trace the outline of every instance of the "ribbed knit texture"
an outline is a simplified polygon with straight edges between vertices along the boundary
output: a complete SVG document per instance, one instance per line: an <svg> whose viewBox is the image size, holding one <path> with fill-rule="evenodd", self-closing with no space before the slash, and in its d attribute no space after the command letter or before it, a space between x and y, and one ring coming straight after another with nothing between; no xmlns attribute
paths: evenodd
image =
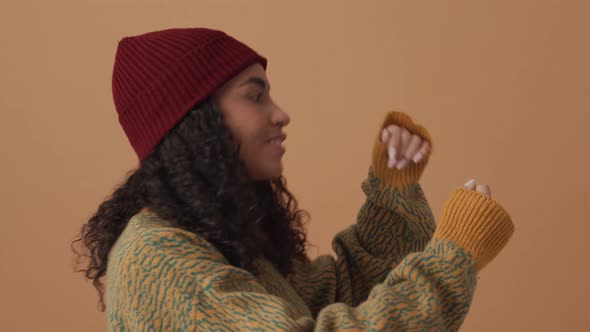
<svg viewBox="0 0 590 332"><path fill-rule="evenodd" d="M113 71L112 84L113 97L120 123L140 160L144 159L189 110L210 95L223 84L251 64L260 63L266 70L267 60L246 45L223 32L204 28L187 28L183 29L170 29L124 38L118 44Z"/></svg>
<svg viewBox="0 0 590 332"><path fill-rule="evenodd" d="M462 189L454 190L445 206L438 228L418 180L427 160L401 170L385 168L386 160L374 156L368 179L363 182L362 188L367 198L360 210L355 224L337 234L332 244L337 257L323 255L313 260L295 260L295 273L285 279L265 258L256 258L257 276L230 265L215 247L197 235L180 229L146 209L133 217L111 251L107 272L107 309L110 331L434 331L455 331L459 329L470 307L477 280L477 272L499 253L514 230L508 213L496 202L476 192ZM402 119L406 125L430 140L428 133L405 114L393 111L385 122ZM377 135L375 145L383 145Z"/></svg>
<svg viewBox="0 0 590 332"><path fill-rule="evenodd" d="M483 269L507 243L514 231L514 226L507 212L497 202L483 194L462 188L458 188L453 191L443 210L442 219L448 221L440 226L435 233L435 237L450 239L472 253L476 262L476 269Z"/></svg>

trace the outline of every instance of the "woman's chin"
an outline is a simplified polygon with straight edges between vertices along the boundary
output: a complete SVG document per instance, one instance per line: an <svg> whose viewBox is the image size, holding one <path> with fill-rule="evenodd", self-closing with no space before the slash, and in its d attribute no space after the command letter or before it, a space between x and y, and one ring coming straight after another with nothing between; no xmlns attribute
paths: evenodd
<svg viewBox="0 0 590 332"><path fill-rule="evenodd" d="M277 164L279 165L273 165L272 167L268 167L263 170L258 171L254 177L253 175L255 181L271 180L279 178L283 175L283 168L281 163Z"/></svg>

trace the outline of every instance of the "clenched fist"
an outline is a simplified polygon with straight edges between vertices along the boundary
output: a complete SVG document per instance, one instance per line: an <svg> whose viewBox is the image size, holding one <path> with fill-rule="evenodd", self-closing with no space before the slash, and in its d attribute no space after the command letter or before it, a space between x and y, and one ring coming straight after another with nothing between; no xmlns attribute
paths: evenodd
<svg viewBox="0 0 590 332"><path fill-rule="evenodd" d="M418 163L430 154L430 144L417 135L413 135L406 129L396 125L390 125L382 130L381 141L388 146L387 152L389 156L388 167L391 168L395 167L400 170L407 166L410 160L416 163Z"/></svg>

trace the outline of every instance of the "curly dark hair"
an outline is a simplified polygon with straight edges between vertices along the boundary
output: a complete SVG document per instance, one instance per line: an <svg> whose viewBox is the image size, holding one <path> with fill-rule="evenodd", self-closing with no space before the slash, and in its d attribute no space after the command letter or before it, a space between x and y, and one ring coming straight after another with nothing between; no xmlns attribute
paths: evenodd
<svg viewBox="0 0 590 332"><path fill-rule="evenodd" d="M304 223L308 213L298 208L297 201L287 188L284 177L262 181L253 181L248 175L244 164L239 157L239 146L224 123L222 113L218 111L212 99L208 98L190 111L167 135L148 157L140 163L139 167L128 174L126 180L105 200L82 228L78 238L73 241L72 248L81 267L75 270L84 273L86 278L91 279L99 295L99 310L104 311L104 285L101 278L106 275L107 259L110 250L126 226L130 218L146 207L160 217L172 222L178 227L195 233L212 243L226 258L233 265L256 273L251 261L259 255L264 255L285 276L291 272L293 258L305 256L307 245Z"/></svg>

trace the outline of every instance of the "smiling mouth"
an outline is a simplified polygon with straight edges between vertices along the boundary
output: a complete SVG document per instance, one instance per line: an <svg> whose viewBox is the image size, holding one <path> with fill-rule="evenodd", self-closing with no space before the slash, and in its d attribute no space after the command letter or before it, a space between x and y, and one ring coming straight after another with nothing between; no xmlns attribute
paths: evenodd
<svg viewBox="0 0 590 332"><path fill-rule="evenodd" d="M267 142L270 144L280 146L282 144L282 140L278 139L272 139Z"/></svg>
<svg viewBox="0 0 590 332"><path fill-rule="evenodd" d="M279 152L281 156L286 152L286 151L285 147L281 144L286 140L286 134L282 134L269 139L268 138L267 142L273 149Z"/></svg>
<svg viewBox="0 0 590 332"><path fill-rule="evenodd" d="M279 145L280 146L285 139L286 141L286 134L281 134L281 135L274 137L266 141L270 144L277 145Z"/></svg>

